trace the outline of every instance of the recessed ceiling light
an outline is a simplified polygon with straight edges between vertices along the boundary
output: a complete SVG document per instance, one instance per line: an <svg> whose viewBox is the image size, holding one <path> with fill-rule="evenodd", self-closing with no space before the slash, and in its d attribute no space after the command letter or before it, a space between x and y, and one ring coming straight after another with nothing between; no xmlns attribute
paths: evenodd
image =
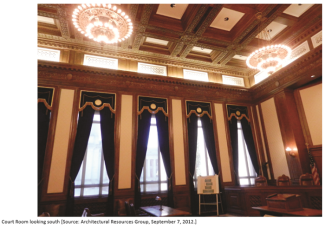
<svg viewBox="0 0 325 225"><path fill-rule="evenodd" d="M316 76L314 75L310 76L313 78Z"/></svg>

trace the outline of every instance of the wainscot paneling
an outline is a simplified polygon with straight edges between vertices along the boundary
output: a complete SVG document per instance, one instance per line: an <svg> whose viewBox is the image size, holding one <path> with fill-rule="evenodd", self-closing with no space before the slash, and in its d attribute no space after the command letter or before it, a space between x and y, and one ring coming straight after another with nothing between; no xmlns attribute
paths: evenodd
<svg viewBox="0 0 325 225"><path fill-rule="evenodd" d="M274 193L283 194L297 194L301 196L302 204L304 208L322 209L322 186L266 186L264 187L225 187L225 191L227 203L227 213L232 213L244 216L260 216L259 211L251 209L252 207L261 206L267 206L266 197Z"/></svg>

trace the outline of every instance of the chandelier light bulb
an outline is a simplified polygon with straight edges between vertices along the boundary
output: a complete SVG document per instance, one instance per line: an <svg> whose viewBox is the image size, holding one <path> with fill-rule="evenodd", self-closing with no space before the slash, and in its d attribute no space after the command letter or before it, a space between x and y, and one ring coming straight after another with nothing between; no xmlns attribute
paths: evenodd
<svg viewBox="0 0 325 225"><path fill-rule="evenodd" d="M72 21L77 30L87 37L94 40L94 41L108 43L115 43L123 41L127 39L132 34L133 30L133 25L127 14L117 7L110 4L92 3L91 4L87 3L88 4L82 4L78 6L74 9L72 17Z"/></svg>
<svg viewBox="0 0 325 225"><path fill-rule="evenodd" d="M263 71L265 71L270 74L271 74L276 71L276 69L282 65L289 58L291 54L291 50L290 48L286 46L281 44L282 45L275 45L265 46L255 51L247 58L246 63L249 68L256 69Z"/></svg>

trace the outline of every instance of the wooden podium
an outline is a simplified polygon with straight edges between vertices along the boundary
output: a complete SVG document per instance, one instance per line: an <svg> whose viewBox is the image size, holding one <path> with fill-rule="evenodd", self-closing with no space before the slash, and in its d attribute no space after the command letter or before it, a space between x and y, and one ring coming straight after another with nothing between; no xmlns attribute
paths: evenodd
<svg viewBox="0 0 325 225"><path fill-rule="evenodd" d="M300 195L292 194L274 194L267 196L267 198L266 199L268 208L271 209L282 210L286 212L299 211L303 210L302 201L301 202L301 197Z"/></svg>

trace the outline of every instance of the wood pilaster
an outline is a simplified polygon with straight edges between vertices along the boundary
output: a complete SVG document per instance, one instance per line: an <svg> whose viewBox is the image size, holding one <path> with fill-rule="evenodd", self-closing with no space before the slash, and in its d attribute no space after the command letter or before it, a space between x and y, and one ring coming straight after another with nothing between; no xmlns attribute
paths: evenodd
<svg viewBox="0 0 325 225"><path fill-rule="evenodd" d="M275 96L275 103L280 127L284 145L284 152L287 147L293 149L294 156L290 155L286 150L286 156L291 179L293 183L298 183L300 175L308 172L308 155L306 149L305 142L301 125L299 119L298 111L292 90L283 90Z"/></svg>

